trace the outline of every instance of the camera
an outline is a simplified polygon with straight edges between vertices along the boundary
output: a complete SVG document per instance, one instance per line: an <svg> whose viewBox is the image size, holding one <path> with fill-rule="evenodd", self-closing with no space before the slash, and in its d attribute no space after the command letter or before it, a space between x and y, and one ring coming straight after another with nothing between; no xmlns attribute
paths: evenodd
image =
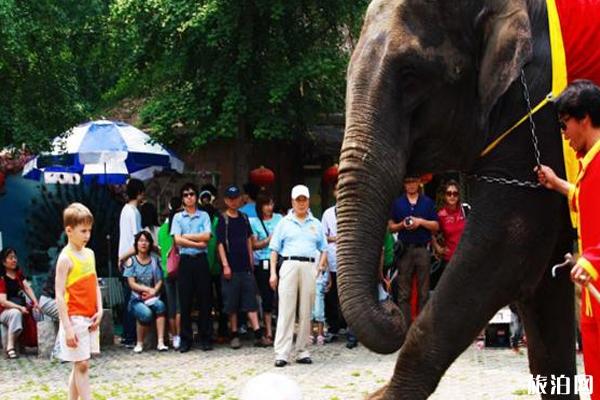
<svg viewBox="0 0 600 400"><path fill-rule="evenodd" d="M407 226L411 226L414 222L412 218L413 217L406 217L404 220L404 224Z"/></svg>

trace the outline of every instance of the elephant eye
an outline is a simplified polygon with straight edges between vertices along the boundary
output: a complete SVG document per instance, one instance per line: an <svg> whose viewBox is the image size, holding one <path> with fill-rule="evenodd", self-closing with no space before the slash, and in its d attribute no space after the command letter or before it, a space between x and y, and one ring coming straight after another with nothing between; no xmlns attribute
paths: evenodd
<svg viewBox="0 0 600 400"><path fill-rule="evenodd" d="M404 107L403 108L407 111L413 110L415 108L423 101L427 92L428 85L427 80L413 69L404 69L398 76L396 85L395 85L398 91L398 97Z"/></svg>

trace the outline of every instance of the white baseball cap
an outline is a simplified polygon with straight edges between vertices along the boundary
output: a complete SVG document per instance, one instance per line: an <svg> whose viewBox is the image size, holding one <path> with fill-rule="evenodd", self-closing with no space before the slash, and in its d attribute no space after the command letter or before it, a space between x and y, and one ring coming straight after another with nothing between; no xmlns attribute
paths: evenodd
<svg viewBox="0 0 600 400"><path fill-rule="evenodd" d="M306 198L310 198L309 189L304 185L298 185L294 186L291 192L291 198L295 200L299 197L301 196L305 196Z"/></svg>

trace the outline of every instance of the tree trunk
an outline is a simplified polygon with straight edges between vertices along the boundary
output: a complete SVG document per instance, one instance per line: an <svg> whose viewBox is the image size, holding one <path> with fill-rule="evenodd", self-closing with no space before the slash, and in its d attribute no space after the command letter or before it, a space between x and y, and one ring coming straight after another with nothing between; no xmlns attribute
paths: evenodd
<svg viewBox="0 0 600 400"><path fill-rule="evenodd" d="M235 139L234 156L234 169L233 182L240 186L247 182L249 170L249 159L248 155L250 154L252 145L249 139L249 136L247 123L244 117L240 115L238 118L238 131Z"/></svg>

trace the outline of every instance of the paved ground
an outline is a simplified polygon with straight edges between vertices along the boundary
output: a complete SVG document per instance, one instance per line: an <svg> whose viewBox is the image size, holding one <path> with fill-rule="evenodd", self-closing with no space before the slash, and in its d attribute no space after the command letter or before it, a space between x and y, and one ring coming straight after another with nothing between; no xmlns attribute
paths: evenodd
<svg viewBox="0 0 600 400"><path fill-rule="evenodd" d="M349 351L340 342L314 348L313 353L314 365L292 365L281 369L273 367L272 349L254 349L248 344L237 352L222 346L207 354L197 350L184 354L174 352L162 353L147 351L138 355L117 347L104 351L102 355L93 361L91 375L95 399L195 399L228 400L239 399L242 388L250 378L264 372L274 372L287 375L300 384L305 400L342 400L363 399L365 395L384 384L391 374L395 363L395 355L383 356L372 353L361 346ZM489 349L479 350L472 346L449 369L431 399L441 400L482 399L529 399L540 398L527 394L529 376L526 355L517 355L507 349ZM0 359L0 399L66 399L66 386L70 365L38 359L34 356L26 356L14 361ZM581 369L581 356L578 360Z"/></svg>

